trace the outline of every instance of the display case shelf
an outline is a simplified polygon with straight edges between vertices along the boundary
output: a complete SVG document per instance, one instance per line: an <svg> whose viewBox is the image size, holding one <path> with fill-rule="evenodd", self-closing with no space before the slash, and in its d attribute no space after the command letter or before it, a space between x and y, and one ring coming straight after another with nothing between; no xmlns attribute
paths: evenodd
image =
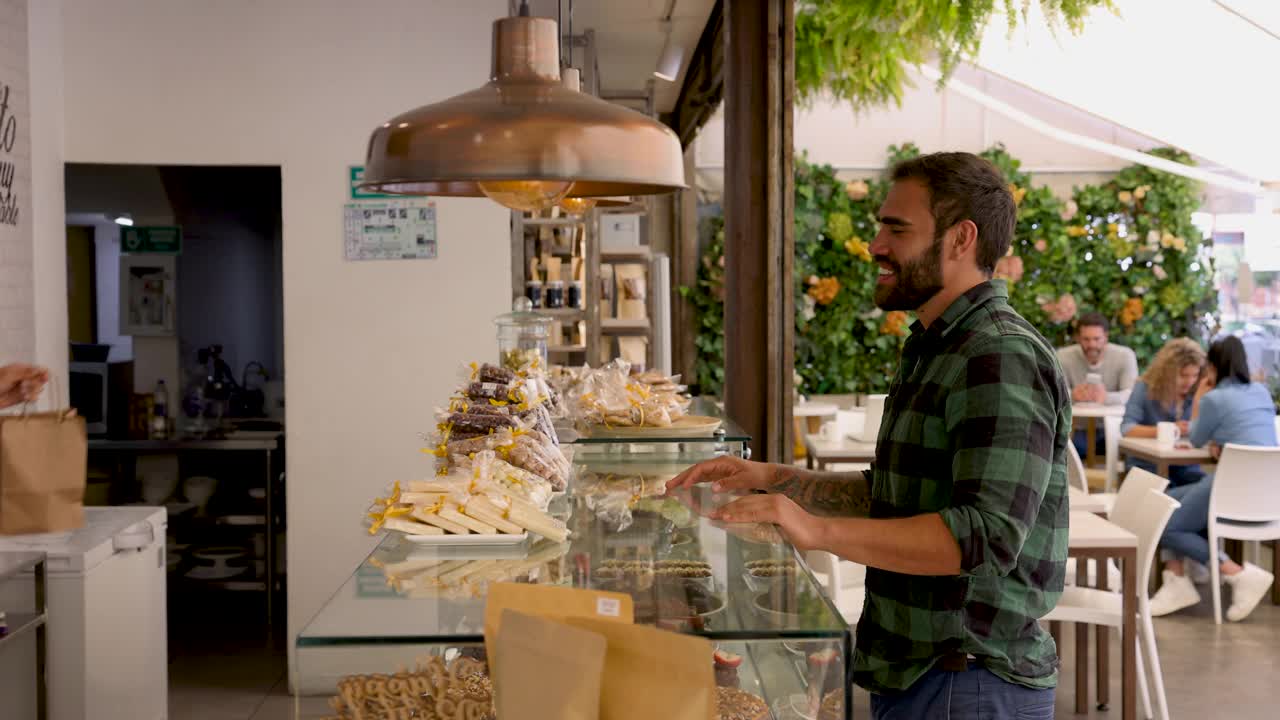
<svg viewBox="0 0 1280 720"><path fill-rule="evenodd" d="M850 630L801 557L770 525L724 525L709 519L708 512L734 498L702 486L667 498L664 483L694 463L715 455L715 446L681 441L668 443L600 442L575 445L573 475L567 493L553 501L551 513L565 520L573 535L561 545L535 538L508 548L448 548L416 545L393 533L386 535L296 636L298 686L304 694L331 693L337 678L352 674L393 671L396 665L409 665L423 655L453 656L464 650L480 653L484 637L485 598L489 583L506 580L628 593L635 603L635 622L705 638L718 649L744 656L737 679L742 689L762 697L779 718L801 718L821 700L822 691L843 686L853 641ZM687 574L707 577L674 576L657 571L691 563L704 570ZM826 666L810 663L812 657L825 657Z"/></svg>

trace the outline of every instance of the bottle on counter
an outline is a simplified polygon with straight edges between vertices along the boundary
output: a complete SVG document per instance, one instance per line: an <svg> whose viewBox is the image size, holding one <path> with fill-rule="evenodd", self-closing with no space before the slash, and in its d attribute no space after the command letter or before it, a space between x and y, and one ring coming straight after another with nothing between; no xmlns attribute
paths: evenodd
<svg viewBox="0 0 1280 720"><path fill-rule="evenodd" d="M151 435L152 439L166 439L168 435L168 412L169 400L167 388L163 379L157 381L153 396L153 406Z"/></svg>

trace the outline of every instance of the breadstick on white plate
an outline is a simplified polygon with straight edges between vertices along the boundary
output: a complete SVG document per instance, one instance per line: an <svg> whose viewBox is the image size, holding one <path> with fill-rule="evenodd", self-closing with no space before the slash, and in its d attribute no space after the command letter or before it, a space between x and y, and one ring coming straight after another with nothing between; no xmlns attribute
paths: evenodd
<svg viewBox="0 0 1280 720"><path fill-rule="evenodd" d="M439 510L439 516L440 518L453 522L465 527L475 533L485 535L491 535L498 534L497 529L491 525L486 524L464 514L458 511L453 504L448 504Z"/></svg>
<svg viewBox="0 0 1280 720"><path fill-rule="evenodd" d="M416 507L411 514L413 518L420 521L437 527L454 534L464 535L469 534L470 530L465 526L442 517L438 513L430 512L428 507Z"/></svg>
<svg viewBox="0 0 1280 720"><path fill-rule="evenodd" d="M405 504L418 505L431 505L441 499L447 497L447 493L417 492L403 492L400 497L400 502Z"/></svg>
<svg viewBox="0 0 1280 720"><path fill-rule="evenodd" d="M441 535L445 533L441 528L399 518L390 518L385 521L384 526L388 529L396 530L413 535Z"/></svg>

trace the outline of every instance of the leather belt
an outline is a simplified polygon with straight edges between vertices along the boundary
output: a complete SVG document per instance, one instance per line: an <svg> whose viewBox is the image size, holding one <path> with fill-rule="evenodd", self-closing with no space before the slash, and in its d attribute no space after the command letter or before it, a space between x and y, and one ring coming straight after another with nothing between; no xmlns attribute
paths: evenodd
<svg viewBox="0 0 1280 720"><path fill-rule="evenodd" d="M967 672L970 668L970 663L976 662L976 658L969 654L962 652L950 652L941 656L936 663L936 667L941 670L948 672Z"/></svg>

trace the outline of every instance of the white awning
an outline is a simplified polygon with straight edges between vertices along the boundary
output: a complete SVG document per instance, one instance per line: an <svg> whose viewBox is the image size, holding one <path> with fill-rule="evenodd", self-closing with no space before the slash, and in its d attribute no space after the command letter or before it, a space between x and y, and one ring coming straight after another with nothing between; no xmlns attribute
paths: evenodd
<svg viewBox="0 0 1280 720"><path fill-rule="evenodd" d="M1280 23L1274 0L1121 0L1119 17L1103 10L1093 13L1080 36L1064 28L1051 32L1036 3L1030 3L1029 17L1011 37L1004 16L993 18L976 64L982 68L1137 133L1183 149L1223 168L1263 182L1280 181L1280 106L1277 102L1276 74L1280 64L1280 42L1274 31Z"/></svg>

